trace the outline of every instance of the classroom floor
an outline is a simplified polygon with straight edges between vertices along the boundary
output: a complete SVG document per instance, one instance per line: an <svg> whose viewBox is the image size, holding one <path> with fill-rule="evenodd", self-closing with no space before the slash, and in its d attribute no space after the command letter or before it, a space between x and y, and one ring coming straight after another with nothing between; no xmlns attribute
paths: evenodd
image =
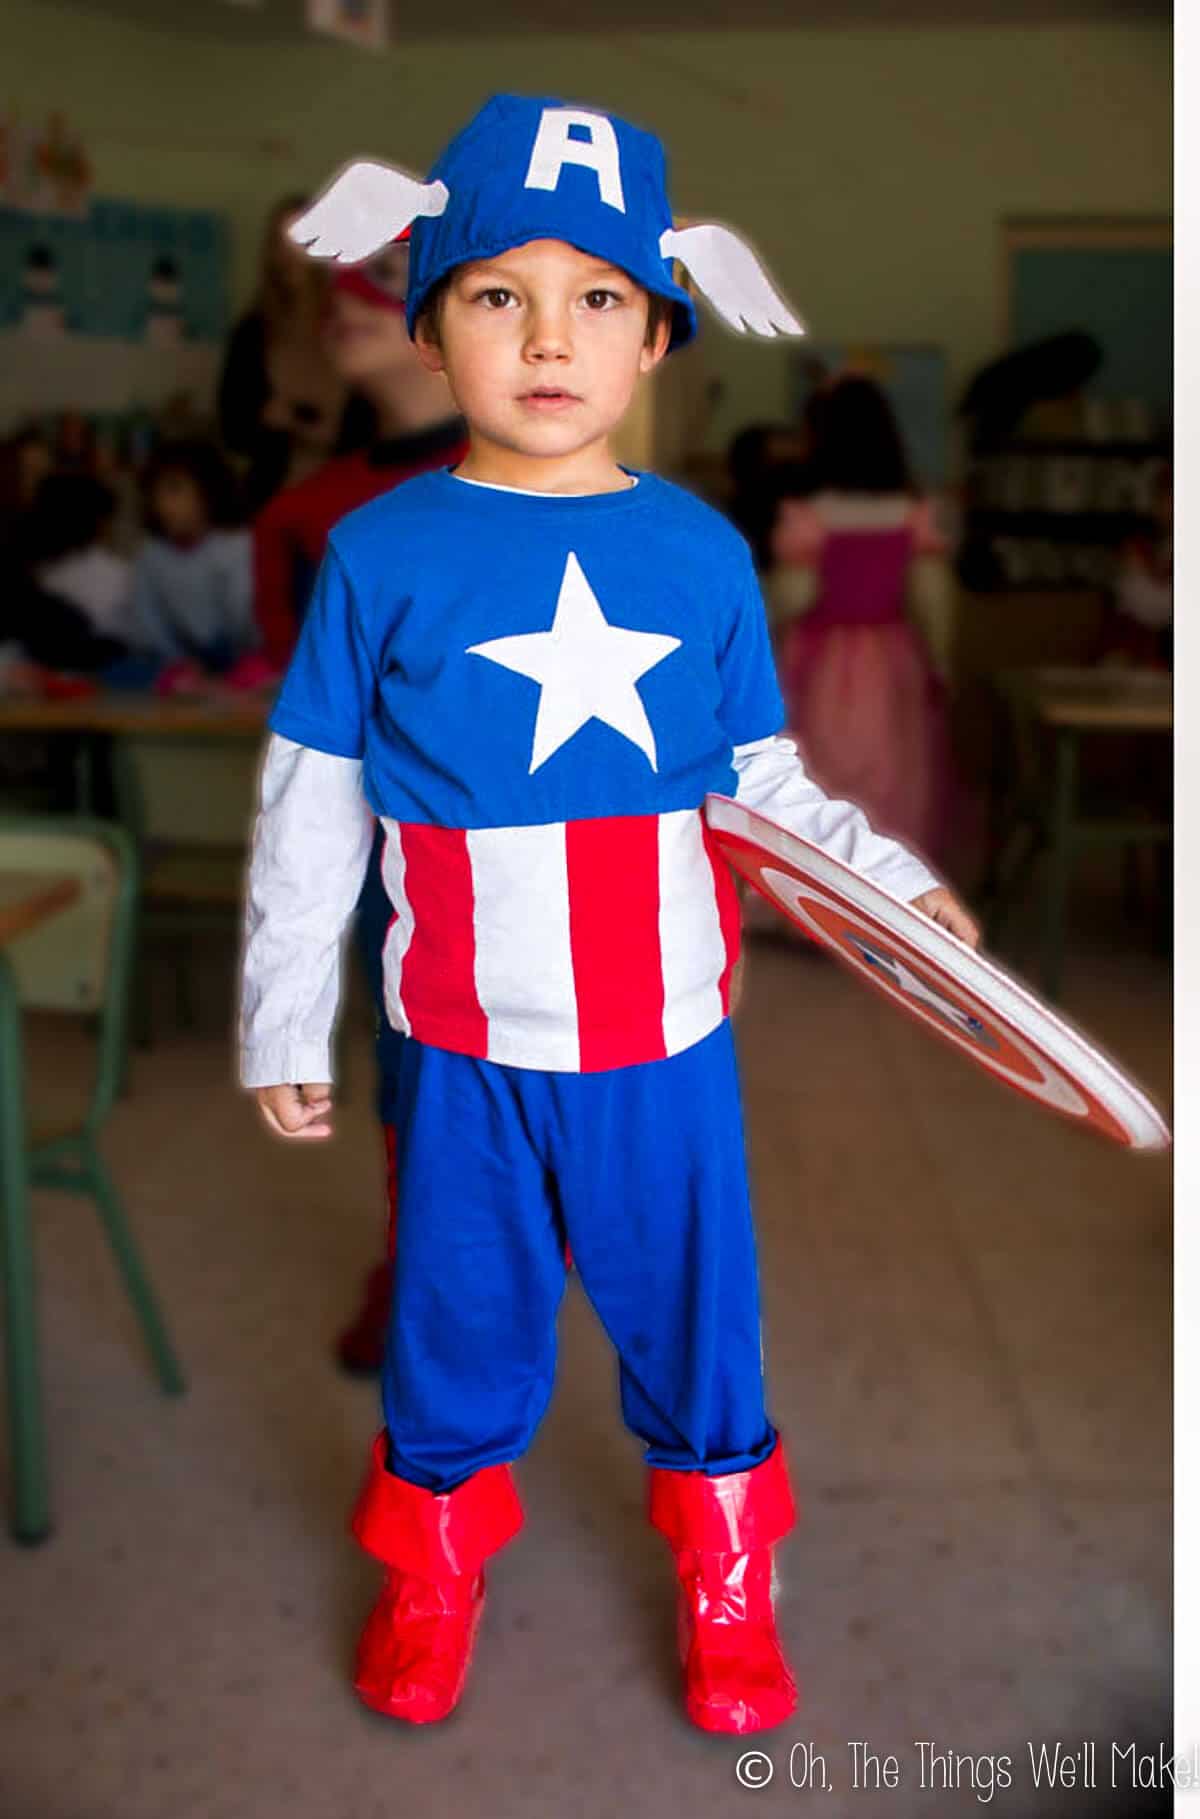
<svg viewBox="0 0 1200 1819"><path fill-rule="evenodd" d="M811 1797L821 1818L1163 1811L1158 1802L1109 1804L1111 1744L1156 1746L1169 1729L1171 1564L1171 1245L1168 1161L1120 1155L1003 1091L816 956L756 941L739 1035L756 1181L770 1402L789 1449L803 1521L781 1551L780 1624L802 1686L802 1710L742 1771L757 1793L736 1780L745 1745L691 1731L677 1707L669 1556L643 1522L640 1456L619 1423L613 1361L576 1282L567 1296L556 1402L519 1476L528 1514L523 1536L496 1560L471 1685L451 1722L419 1732L366 1714L348 1691L347 1664L376 1576L343 1532L376 1417L374 1388L336 1374L328 1346L380 1241L384 1217L361 1012L337 1144L287 1150L259 1133L247 1102L230 1088L227 958L213 951L197 1030L164 1027L113 1119L108 1146L192 1379L186 1399L168 1402L154 1388L97 1229L84 1203L39 1195L41 1295L56 1534L36 1551L0 1544L0 1814L5 1819L362 1819L454 1813L468 1819L581 1819L801 1811L805 1744L824 1754L831 1790ZM1169 969L1114 900L1095 898L1071 957L1064 1006L1169 1104ZM1028 1747L1096 1743L1098 1791L1035 1792ZM898 1786L853 1790L854 1742L897 1757ZM80 1057L40 1026L31 1046L62 1077Z"/></svg>

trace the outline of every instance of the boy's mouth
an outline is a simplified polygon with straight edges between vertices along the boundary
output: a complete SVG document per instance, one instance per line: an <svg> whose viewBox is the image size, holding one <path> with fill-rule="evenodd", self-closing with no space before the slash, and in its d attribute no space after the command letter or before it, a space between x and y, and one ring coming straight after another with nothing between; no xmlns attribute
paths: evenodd
<svg viewBox="0 0 1200 1819"><path fill-rule="evenodd" d="M519 395L518 401L528 408L541 412L564 409L581 402L578 396L562 387L548 386L539 386Z"/></svg>

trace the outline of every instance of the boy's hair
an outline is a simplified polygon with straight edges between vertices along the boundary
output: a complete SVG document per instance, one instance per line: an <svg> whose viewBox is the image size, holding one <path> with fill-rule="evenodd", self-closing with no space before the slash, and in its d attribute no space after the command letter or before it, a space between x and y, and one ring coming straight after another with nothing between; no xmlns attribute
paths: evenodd
<svg viewBox="0 0 1200 1819"><path fill-rule="evenodd" d="M191 479L203 500L211 527L218 528L236 524L240 517L237 487L232 471L221 452L215 445L202 439L188 439L162 442L152 454L142 477L141 486L144 522L147 530L156 535L163 534L153 504L155 490L159 481L167 474L182 474Z"/></svg>
<svg viewBox="0 0 1200 1819"><path fill-rule="evenodd" d="M452 271L445 274L431 287L414 327L415 331L422 331L440 349L440 334L441 316L446 293L456 273ZM648 312L644 345L653 347L660 325L671 324L675 307L671 299L637 284L636 280L628 278L637 288L644 291L648 299Z"/></svg>

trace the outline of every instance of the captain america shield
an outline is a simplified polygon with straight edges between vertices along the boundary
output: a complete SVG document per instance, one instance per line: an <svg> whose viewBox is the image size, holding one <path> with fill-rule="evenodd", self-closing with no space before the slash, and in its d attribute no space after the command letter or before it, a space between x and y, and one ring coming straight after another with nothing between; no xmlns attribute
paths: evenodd
<svg viewBox="0 0 1200 1819"><path fill-rule="evenodd" d="M709 794L704 811L714 842L732 867L798 927L885 996L1016 1091L1128 1148L1151 1151L1170 1145L1170 1131L1151 1101L1102 1051L1011 976L936 923L813 844L727 797Z"/></svg>

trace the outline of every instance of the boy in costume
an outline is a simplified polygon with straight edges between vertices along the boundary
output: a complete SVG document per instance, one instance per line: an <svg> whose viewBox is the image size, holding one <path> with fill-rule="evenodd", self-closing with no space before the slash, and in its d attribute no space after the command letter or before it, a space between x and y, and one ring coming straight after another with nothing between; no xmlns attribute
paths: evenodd
<svg viewBox="0 0 1200 1819"><path fill-rule="evenodd" d="M274 1130L304 1140L330 1133L328 1034L336 1005L338 944L372 846L370 808L383 824L382 878L393 909L382 952L388 1020L401 1032L390 1152L395 1196L395 1274L380 1432L353 1520L354 1534L388 1570L359 1646L355 1688L370 1707L418 1723L445 1717L460 1696L483 1601L485 1564L522 1523L511 1465L527 1448L551 1393L565 1245L619 1356L622 1414L646 1447L649 1521L669 1540L678 1571L687 1712L703 1728L742 1734L782 1722L796 1704L771 1605L772 1550L795 1517L782 1443L765 1410L756 1270L728 995L740 924L733 881L704 828L705 793L722 790L819 843L974 941L971 919L920 861L813 786L787 740L760 593L746 543L724 518L679 488L614 463L606 442L642 375L696 331L695 306L670 271L677 256L727 321L763 334L801 331L748 247L724 227L673 228L658 140L611 115L546 99L494 96L445 151L424 183L381 165L350 166L293 229L315 255L360 261L412 223L408 321L425 362L445 372L472 439L462 464L412 480L337 525L273 716L249 883L241 1072Z"/></svg>

